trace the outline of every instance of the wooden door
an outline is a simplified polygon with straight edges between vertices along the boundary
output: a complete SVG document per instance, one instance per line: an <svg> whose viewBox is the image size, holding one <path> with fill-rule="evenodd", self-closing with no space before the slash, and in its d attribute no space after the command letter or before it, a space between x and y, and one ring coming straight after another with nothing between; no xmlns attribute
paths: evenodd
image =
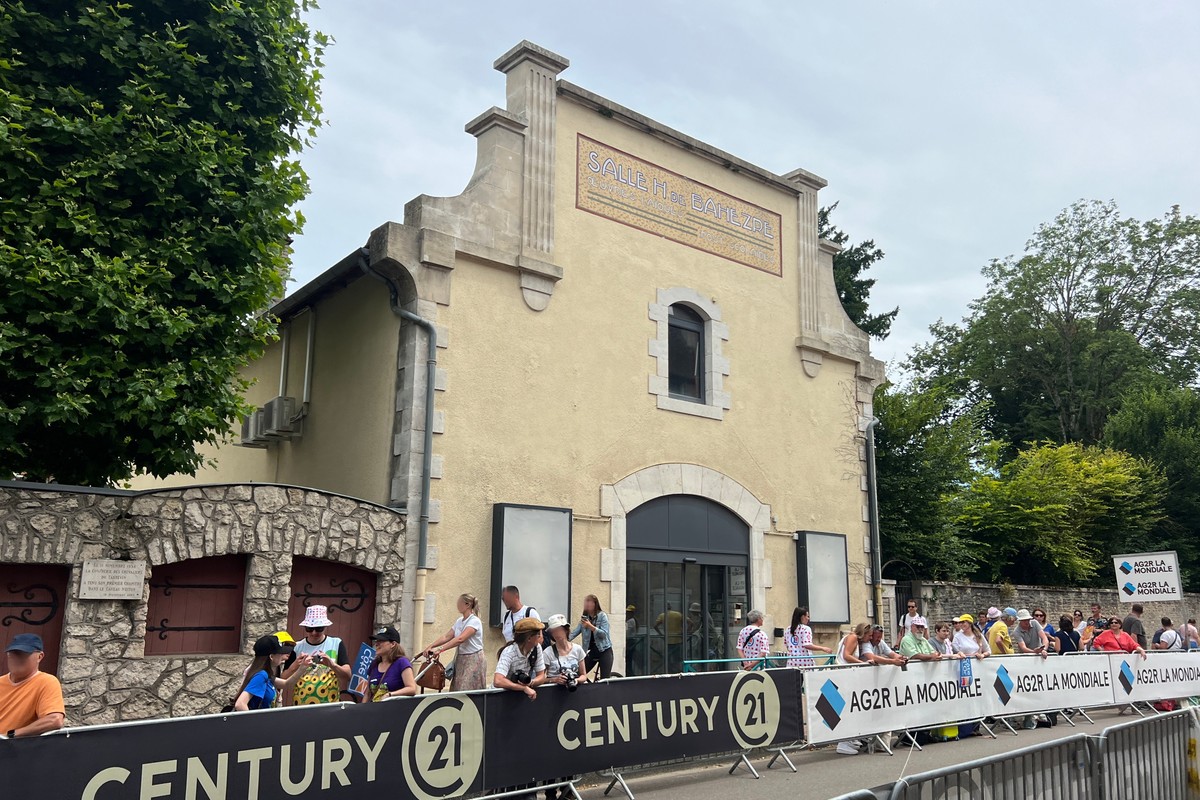
<svg viewBox="0 0 1200 800"><path fill-rule="evenodd" d="M45 648L45 656L40 666L40 670L57 675L70 568L65 566L38 564L0 564L0 644L6 646L13 636L23 633L33 633L42 637Z"/></svg>
<svg viewBox="0 0 1200 800"><path fill-rule="evenodd" d="M298 640L305 635L301 625L306 609L313 605L326 605L332 626L325 633L345 641L348 658L353 660L357 654L360 644L367 641L374 630L375 597L377 588L377 579L374 573L344 564L296 556L293 561L287 629Z"/></svg>

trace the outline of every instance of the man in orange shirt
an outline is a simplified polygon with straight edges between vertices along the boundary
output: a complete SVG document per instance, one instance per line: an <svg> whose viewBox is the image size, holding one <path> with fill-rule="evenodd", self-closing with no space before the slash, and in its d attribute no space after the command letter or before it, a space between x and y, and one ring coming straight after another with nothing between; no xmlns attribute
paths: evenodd
<svg viewBox="0 0 1200 800"><path fill-rule="evenodd" d="M38 735L61 728L65 721L65 709L61 685L56 677L39 671L39 665L45 653L41 636L25 633L14 636L5 650L9 672L0 677L0 733L9 738Z"/></svg>

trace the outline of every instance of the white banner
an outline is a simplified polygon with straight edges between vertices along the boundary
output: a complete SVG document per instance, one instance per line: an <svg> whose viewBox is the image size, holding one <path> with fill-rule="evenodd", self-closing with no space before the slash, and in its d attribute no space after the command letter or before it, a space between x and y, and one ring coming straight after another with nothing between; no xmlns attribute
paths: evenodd
<svg viewBox="0 0 1200 800"><path fill-rule="evenodd" d="M1146 660L1135 654L1113 654L1109 656L1116 701L1120 703L1137 702L1152 702L1165 699L1200 696L1200 651L1176 652L1161 652L1149 651Z"/></svg>
<svg viewBox="0 0 1200 800"><path fill-rule="evenodd" d="M808 740L817 743L869 736L877 733L938 726L987 717L1114 705L1114 679L1109 654L1092 653L1069 656L1003 656L971 661L973 675L968 679L960 679L960 660L910 663L905 671L893 666L861 666L811 669L805 672Z"/></svg>
<svg viewBox="0 0 1200 800"><path fill-rule="evenodd" d="M910 663L905 671L893 666L849 666L816 668L804 671L807 741L825 743L895 731L943 726L980 718L1042 713L1070 708L1089 708L1200 695L1200 651L1169 653L1151 651L1145 660L1135 654L1084 653L1065 656L1001 656L972 661L972 677L960 679L960 660Z"/></svg>
<svg viewBox="0 0 1200 800"><path fill-rule="evenodd" d="M1066 708L1085 708L1114 705L1113 681L1109 655L1101 653L1082 653L1068 656L1020 656L987 658L984 662L989 678L985 685L992 690L987 696L993 703L986 716L1000 716L1024 713L1037 713Z"/></svg>
<svg viewBox="0 0 1200 800"><path fill-rule="evenodd" d="M1166 601L1181 600L1183 596L1179 576L1177 555L1175 551L1162 551L1149 553L1120 555L1113 556L1114 568L1119 597L1122 602L1133 603L1147 601Z"/></svg>
<svg viewBox="0 0 1200 800"><path fill-rule="evenodd" d="M895 666L849 666L811 669L805 671L805 694L808 742L821 743L862 737L893 730L926 727L984 716L984 691L989 691L984 664L993 659L973 662L974 674L964 685L960 680L960 666L957 660L930 662L911 662L905 670Z"/></svg>

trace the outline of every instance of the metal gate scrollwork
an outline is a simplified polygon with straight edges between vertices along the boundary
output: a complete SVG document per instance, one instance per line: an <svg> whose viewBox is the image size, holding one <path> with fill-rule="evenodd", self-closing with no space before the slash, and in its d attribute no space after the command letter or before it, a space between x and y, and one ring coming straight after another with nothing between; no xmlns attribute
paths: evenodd
<svg viewBox="0 0 1200 800"><path fill-rule="evenodd" d="M330 588L337 591L323 592L314 592L312 583L306 583L303 592L296 592L295 597L302 600L303 606L306 608L312 605L314 601L325 601L321 604L326 605L330 614L336 611L340 611L351 614L361 609L368 595L363 584L356 579L350 578L343 581L329 579Z"/></svg>
<svg viewBox="0 0 1200 800"><path fill-rule="evenodd" d="M0 608L18 608L22 609L19 613L6 615L0 621L3 626L10 626L14 622L35 626L44 625L54 619L59 609L59 594L51 587L44 584L33 584L20 588L11 583L7 588L12 595L23 595L25 601L0 601ZM37 600L39 590L45 592L49 599L45 600ZM48 609L39 616L35 618L35 609Z"/></svg>

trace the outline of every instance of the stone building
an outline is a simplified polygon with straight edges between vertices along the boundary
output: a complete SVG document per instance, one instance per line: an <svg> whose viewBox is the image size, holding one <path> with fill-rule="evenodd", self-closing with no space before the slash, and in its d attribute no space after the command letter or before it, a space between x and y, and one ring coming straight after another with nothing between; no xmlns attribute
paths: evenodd
<svg viewBox="0 0 1200 800"><path fill-rule="evenodd" d="M41 635L48 649L42 666L60 677L71 725L215 712L231 698L248 663L253 640L286 627L294 631L306 605L321 603L330 607L333 634L345 636L354 649L379 619L399 616L405 516L385 507L317 490L269 485L220 485L139 492L0 482L0 642L25 631ZM91 599L84 577L93 569L133 567L118 593L128 599Z"/></svg>
<svg viewBox="0 0 1200 800"><path fill-rule="evenodd" d="M499 645L499 586L514 583L540 612L580 615L583 595L595 594L612 616L617 663L634 674L679 670L684 659L734 655L733 642L751 607L766 610L769 630L787 625L797 604L811 605L819 634L874 614L869 591L864 432L882 367L839 303L831 271L836 246L817 237L818 193L827 183L804 168L778 175L563 80L567 59L524 41L494 62L505 81L506 106L488 109L465 126L478 143L475 173L455 197L418 196L406 205L403 222L387 222L366 235L366 243L275 306L282 338L245 372L258 413L244 425L240 442L208 452L217 465L198 476L164 482L279 482L357 497L407 513L410 523L397 558L400 599L390 617L411 649L449 628L460 592L481 596L490 654Z"/></svg>

